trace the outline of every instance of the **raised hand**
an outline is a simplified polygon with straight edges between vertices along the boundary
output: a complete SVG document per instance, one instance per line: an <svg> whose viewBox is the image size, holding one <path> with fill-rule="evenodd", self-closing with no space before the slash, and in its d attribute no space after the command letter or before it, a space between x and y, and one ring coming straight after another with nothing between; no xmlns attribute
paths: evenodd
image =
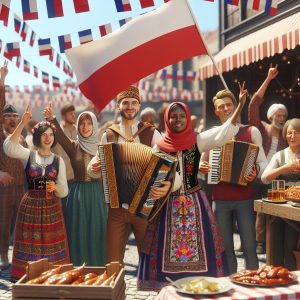
<svg viewBox="0 0 300 300"><path fill-rule="evenodd" d="M22 124L26 124L28 121L32 119L32 111L30 107L30 105L29 103L22 117L21 122Z"/></svg>
<svg viewBox="0 0 300 300"><path fill-rule="evenodd" d="M47 105L43 112L44 118L50 121L54 119L54 116L52 107L52 103L50 102L48 106Z"/></svg>
<svg viewBox="0 0 300 300"><path fill-rule="evenodd" d="M244 105L246 101L247 95L248 97L248 93L247 89L244 88L245 84L245 82L243 82L242 86L240 82L238 82L240 92L239 95L239 99L240 103L244 106Z"/></svg>
<svg viewBox="0 0 300 300"><path fill-rule="evenodd" d="M277 76L279 73L278 68L277 70L278 66L276 63L275 67L272 67L272 63L271 62L270 67L268 71L267 79L270 81L277 77Z"/></svg>
<svg viewBox="0 0 300 300"><path fill-rule="evenodd" d="M8 70L7 67L8 62L9 61L5 60L2 67L0 69L0 75L1 73L0 80L0 86L4 86L5 79L7 74L8 74Z"/></svg>

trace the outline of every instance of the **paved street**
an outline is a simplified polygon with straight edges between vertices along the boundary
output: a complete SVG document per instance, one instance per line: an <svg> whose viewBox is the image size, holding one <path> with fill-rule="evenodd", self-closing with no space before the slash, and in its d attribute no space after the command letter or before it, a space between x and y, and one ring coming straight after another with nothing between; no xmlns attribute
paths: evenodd
<svg viewBox="0 0 300 300"><path fill-rule="evenodd" d="M158 293L152 292L137 291L136 286L136 276L138 260L138 255L133 237L131 236L126 248L125 262L125 266L126 296L126 300L141 299L150 300ZM10 281L10 269L1 271L0 278L0 300L6 300L11 299L11 291L12 285ZM238 268L243 270L244 266L244 261L242 258L242 253L238 252ZM265 255L259 255L260 264L265 264ZM238 246L239 244L239 240L238 235L235 234L235 245ZM10 249L10 257L12 252L12 246Z"/></svg>

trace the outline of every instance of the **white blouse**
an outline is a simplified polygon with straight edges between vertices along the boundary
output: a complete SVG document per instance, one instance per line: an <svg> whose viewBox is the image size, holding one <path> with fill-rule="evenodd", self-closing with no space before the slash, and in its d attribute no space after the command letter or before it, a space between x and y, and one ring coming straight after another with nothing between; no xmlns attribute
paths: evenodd
<svg viewBox="0 0 300 300"><path fill-rule="evenodd" d="M265 169L261 177L261 179L264 184L270 184L271 182L272 181L268 181L266 177L267 177L268 172L281 166L283 162L281 162L281 155L280 151L279 151L275 153L271 159L271 160ZM288 147L284 149L285 162L286 164L291 163L297 159L298 159L297 155L291 151L289 147ZM297 182L297 184L300 184L300 183Z"/></svg>
<svg viewBox="0 0 300 300"><path fill-rule="evenodd" d="M5 140L3 144L3 150L7 156L21 160L24 167L25 168L27 164L30 154L30 150L24 147L18 143L12 143L9 135ZM55 191L55 196L62 198L68 196L68 188L66 176L66 168L63 159L59 156L59 170L56 181L56 186L61 188L59 192ZM52 163L54 159L54 155L53 153L49 156L46 157L39 155L37 151L35 156L36 158L36 163L42 165L48 165Z"/></svg>

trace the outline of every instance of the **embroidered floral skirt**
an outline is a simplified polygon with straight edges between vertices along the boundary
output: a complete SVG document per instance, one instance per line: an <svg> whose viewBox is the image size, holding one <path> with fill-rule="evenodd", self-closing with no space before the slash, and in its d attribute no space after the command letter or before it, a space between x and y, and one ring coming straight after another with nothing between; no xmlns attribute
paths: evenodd
<svg viewBox="0 0 300 300"><path fill-rule="evenodd" d="M15 238L12 262L12 271L11 276L16 279L22 277L25 273L28 260L29 261L35 261L44 258L48 258L48 260L56 264L65 264L70 262L68 245L64 220L60 200L59 198L46 199L44 192L29 192L24 195L21 201L17 216L15 232Z"/></svg>
<svg viewBox="0 0 300 300"><path fill-rule="evenodd" d="M138 288L156 290L161 288L167 284L165 278L167 276L174 280L189 276L226 276L228 272L227 264L222 240L211 208L203 191L198 191L189 195L183 194L171 194L170 198L162 210L155 229L149 255L141 252L138 273Z"/></svg>

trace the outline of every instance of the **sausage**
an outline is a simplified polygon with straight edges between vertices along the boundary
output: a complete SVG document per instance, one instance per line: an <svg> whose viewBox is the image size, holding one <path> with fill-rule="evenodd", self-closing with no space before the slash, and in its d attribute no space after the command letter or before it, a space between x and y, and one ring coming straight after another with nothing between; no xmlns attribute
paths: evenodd
<svg viewBox="0 0 300 300"><path fill-rule="evenodd" d="M92 284L94 285L101 285L108 277L106 271L104 273L100 275L98 279Z"/></svg>
<svg viewBox="0 0 300 300"><path fill-rule="evenodd" d="M62 274L56 274L54 275L53 275L47 279L44 283L45 285L54 284L55 284L64 277L63 276Z"/></svg>
<svg viewBox="0 0 300 300"><path fill-rule="evenodd" d="M112 280L114 280L114 279L116 276L116 272L114 273L101 284L102 286L105 285L105 286L109 286Z"/></svg>
<svg viewBox="0 0 300 300"><path fill-rule="evenodd" d="M79 284L80 286L85 285L93 285L94 281L95 283L99 277L97 276L98 277L91 278Z"/></svg>
<svg viewBox="0 0 300 300"><path fill-rule="evenodd" d="M39 277L29 280L26 284L40 284L44 283L47 279L53 275L58 274L59 274L61 270L61 266L58 267L50 270L48 270L42 273L41 274Z"/></svg>
<svg viewBox="0 0 300 300"><path fill-rule="evenodd" d="M80 276L77 280L72 283L72 285L78 285L83 282L84 282L84 276Z"/></svg>
<svg viewBox="0 0 300 300"><path fill-rule="evenodd" d="M275 278L277 274L282 267L273 267L267 274L267 278Z"/></svg>

